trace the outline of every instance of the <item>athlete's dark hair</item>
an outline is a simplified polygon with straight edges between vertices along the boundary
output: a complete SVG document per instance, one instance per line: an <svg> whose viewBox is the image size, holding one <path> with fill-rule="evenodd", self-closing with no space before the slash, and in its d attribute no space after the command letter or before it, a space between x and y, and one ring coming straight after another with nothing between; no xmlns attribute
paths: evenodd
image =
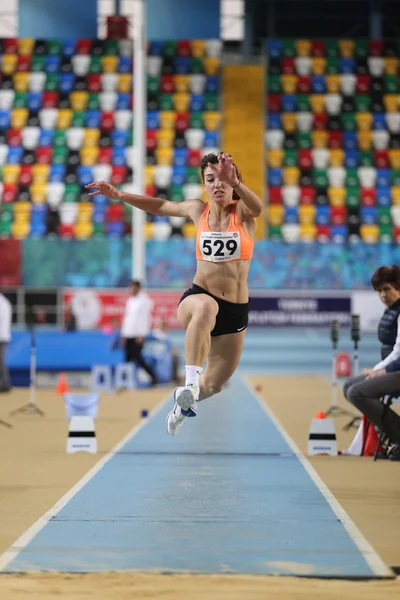
<svg viewBox="0 0 400 600"><path fill-rule="evenodd" d="M204 172L208 165L208 163L214 164L218 164L218 156L224 153L220 152L218 155L214 153L210 153L204 156L203 156L200 167L202 180L204 184ZM238 178L241 182L243 181L242 176L236 164L234 163L236 174ZM233 194L232 198L235 200L240 200L239 196L233 189Z"/></svg>
<svg viewBox="0 0 400 600"><path fill-rule="evenodd" d="M392 285L395 289L400 290L400 268L396 265L392 265L391 267L383 266L379 267L374 273L371 279L371 283L373 287L376 291L380 289L384 283Z"/></svg>

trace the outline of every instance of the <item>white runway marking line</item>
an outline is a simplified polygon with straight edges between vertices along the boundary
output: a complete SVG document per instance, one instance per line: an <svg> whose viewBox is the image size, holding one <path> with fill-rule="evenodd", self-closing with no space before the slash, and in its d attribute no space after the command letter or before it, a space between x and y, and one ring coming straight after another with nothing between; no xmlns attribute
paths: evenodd
<svg viewBox="0 0 400 600"><path fill-rule="evenodd" d="M244 383L279 431L301 463L303 467L307 472L330 506L335 514L343 525L347 532L358 548L374 574L380 577L394 578L394 573L384 562L363 535L354 522L346 512L320 477L309 461L300 450L297 445L271 410L263 397L256 391L247 377L242 377Z"/></svg>
<svg viewBox="0 0 400 600"><path fill-rule="evenodd" d="M122 447L136 435L164 406L171 398L171 392L166 397L162 398L159 404L153 411L149 412L149 416L133 427L129 433L118 443L100 460L50 509L20 536L4 553L0 555L0 572L4 570L23 550L42 529L48 524L50 520L62 510L68 503L105 465L112 457L120 451Z"/></svg>

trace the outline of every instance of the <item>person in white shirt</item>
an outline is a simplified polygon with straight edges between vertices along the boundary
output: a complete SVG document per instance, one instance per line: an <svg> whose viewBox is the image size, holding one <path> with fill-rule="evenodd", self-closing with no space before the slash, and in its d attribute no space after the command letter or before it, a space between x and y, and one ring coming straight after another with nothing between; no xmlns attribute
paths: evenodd
<svg viewBox="0 0 400 600"><path fill-rule="evenodd" d="M0 393L10 391L11 387L8 369L5 360L5 356L6 348L11 338L12 308L11 304L7 298L0 292Z"/></svg>
<svg viewBox="0 0 400 600"><path fill-rule="evenodd" d="M127 301L121 329L121 341L125 350L125 362L135 362L147 372L151 378L153 386L157 384L157 377L152 367L145 362L142 355L142 350L146 336L150 333L151 323L152 299L141 289L141 285L139 281L132 281L130 285L131 296Z"/></svg>

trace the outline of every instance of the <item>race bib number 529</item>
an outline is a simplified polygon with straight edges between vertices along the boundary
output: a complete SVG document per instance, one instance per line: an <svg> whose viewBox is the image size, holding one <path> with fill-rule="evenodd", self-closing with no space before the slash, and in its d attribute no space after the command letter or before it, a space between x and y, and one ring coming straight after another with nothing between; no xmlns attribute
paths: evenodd
<svg viewBox="0 0 400 600"><path fill-rule="evenodd" d="M212 262L226 262L240 258L240 237L239 232L202 232L200 240L200 249L204 260Z"/></svg>

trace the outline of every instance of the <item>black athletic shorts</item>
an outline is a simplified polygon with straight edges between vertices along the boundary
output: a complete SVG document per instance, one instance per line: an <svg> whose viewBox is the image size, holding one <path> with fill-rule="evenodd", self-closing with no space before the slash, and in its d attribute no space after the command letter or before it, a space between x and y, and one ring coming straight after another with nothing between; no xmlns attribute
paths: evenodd
<svg viewBox="0 0 400 600"><path fill-rule="evenodd" d="M191 295L200 294L205 294L213 298L218 303L219 309L216 319L216 324L210 335L214 337L239 332L244 330L248 327L249 302L245 303L234 303L226 301L215 296L206 290L196 284L192 284L191 288L187 289L182 296L179 302L179 304L186 298Z"/></svg>

